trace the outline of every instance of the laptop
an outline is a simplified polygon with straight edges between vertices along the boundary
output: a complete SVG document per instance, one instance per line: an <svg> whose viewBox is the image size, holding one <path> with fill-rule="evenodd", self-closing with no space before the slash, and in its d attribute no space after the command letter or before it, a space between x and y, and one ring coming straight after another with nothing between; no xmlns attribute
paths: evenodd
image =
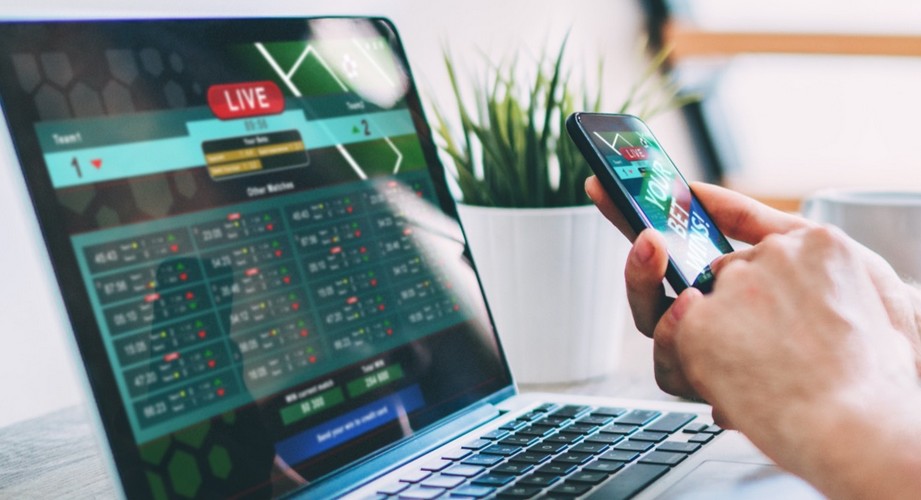
<svg viewBox="0 0 921 500"><path fill-rule="evenodd" d="M704 405L517 393L395 28L388 20L375 18L0 22L0 94L3 110L85 371L118 493L130 498L252 497L367 498L601 498L774 495L816 495L804 482L779 471L740 435L714 426Z"/></svg>

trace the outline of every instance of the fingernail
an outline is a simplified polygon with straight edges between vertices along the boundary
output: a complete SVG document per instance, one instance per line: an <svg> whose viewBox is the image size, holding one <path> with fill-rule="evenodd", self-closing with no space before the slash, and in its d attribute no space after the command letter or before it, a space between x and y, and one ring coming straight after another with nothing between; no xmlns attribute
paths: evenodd
<svg viewBox="0 0 921 500"><path fill-rule="evenodd" d="M584 190L586 194L593 202L595 201L588 189L588 184L594 176L590 176L585 179L584 186Z"/></svg>
<svg viewBox="0 0 921 500"><path fill-rule="evenodd" d="M654 247L648 239L644 238L640 238L636 245L635 252L636 258L642 263L647 263L652 257L654 253Z"/></svg>
<svg viewBox="0 0 921 500"><path fill-rule="evenodd" d="M725 255L721 255L717 257L710 263L710 269L713 273L717 273L718 270Z"/></svg>

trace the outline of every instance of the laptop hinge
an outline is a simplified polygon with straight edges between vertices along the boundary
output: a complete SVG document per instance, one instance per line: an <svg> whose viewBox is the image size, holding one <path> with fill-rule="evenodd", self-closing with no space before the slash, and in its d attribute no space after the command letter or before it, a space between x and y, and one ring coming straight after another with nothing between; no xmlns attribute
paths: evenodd
<svg viewBox="0 0 921 500"><path fill-rule="evenodd" d="M496 392L491 395L486 397L483 401L490 404L494 405L498 405L503 402L519 394L519 392L516 385L512 384Z"/></svg>
<svg viewBox="0 0 921 500"><path fill-rule="evenodd" d="M504 413L493 404L502 401L515 393L514 387L509 387L491 395L479 403L442 423L420 432L407 441L381 452L328 477L293 494L293 498L328 498L341 496L364 485L401 466L493 419Z"/></svg>

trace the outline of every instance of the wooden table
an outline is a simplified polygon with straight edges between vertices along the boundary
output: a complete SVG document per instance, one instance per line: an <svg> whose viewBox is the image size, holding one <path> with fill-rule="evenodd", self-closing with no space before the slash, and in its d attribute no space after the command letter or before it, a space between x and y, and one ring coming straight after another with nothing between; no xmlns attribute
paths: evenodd
<svg viewBox="0 0 921 500"><path fill-rule="evenodd" d="M94 435L95 431L83 406L77 405L0 429L0 498L110 498L115 497ZM624 339L621 358L610 375L580 383L551 385L524 385L520 387L521 392L552 392L645 399L670 400L677 399L660 391L654 381L652 369L651 341L634 332L628 332Z"/></svg>

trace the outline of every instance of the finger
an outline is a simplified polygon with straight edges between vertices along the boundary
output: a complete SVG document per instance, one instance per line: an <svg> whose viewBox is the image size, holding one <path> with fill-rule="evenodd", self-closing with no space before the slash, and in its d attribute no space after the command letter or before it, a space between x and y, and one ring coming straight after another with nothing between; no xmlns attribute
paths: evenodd
<svg viewBox="0 0 921 500"><path fill-rule="evenodd" d="M715 185L698 182L690 184L696 197L700 200L715 223L726 236L751 244L756 244L769 234L776 233L784 233L811 225L806 219L772 208L744 195Z"/></svg>
<svg viewBox="0 0 921 500"><path fill-rule="evenodd" d="M685 374L677 353L675 342L682 309L686 311L690 304L702 296L700 290L689 288L678 296L671 308L662 316L656 328L653 336L654 344L653 356L656 381L660 388L668 393L690 399L699 399L698 395L688 380Z"/></svg>
<svg viewBox="0 0 921 500"><path fill-rule="evenodd" d="M619 209L608 195L604 188L596 176L591 176L586 179L584 187L586 193L605 217L611 222L632 242L636 239L636 233L631 227Z"/></svg>
<svg viewBox="0 0 921 500"><path fill-rule="evenodd" d="M751 261L755 258L757 254L761 252L763 247L757 245L752 247L735 251L718 257L710 264L710 268L715 276L719 276L722 270L726 268L730 263L740 261Z"/></svg>
<svg viewBox="0 0 921 500"><path fill-rule="evenodd" d="M647 229L638 236L628 255L625 270L625 278L628 300L630 304L635 323L639 331L650 337L664 312L671 303L671 299L666 297L663 282L668 261L664 238L655 230Z"/></svg>
<svg viewBox="0 0 921 500"><path fill-rule="evenodd" d="M711 413L713 419L715 424L724 429L735 429L732 423L729 419L724 412L713 406Z"/></svg>

